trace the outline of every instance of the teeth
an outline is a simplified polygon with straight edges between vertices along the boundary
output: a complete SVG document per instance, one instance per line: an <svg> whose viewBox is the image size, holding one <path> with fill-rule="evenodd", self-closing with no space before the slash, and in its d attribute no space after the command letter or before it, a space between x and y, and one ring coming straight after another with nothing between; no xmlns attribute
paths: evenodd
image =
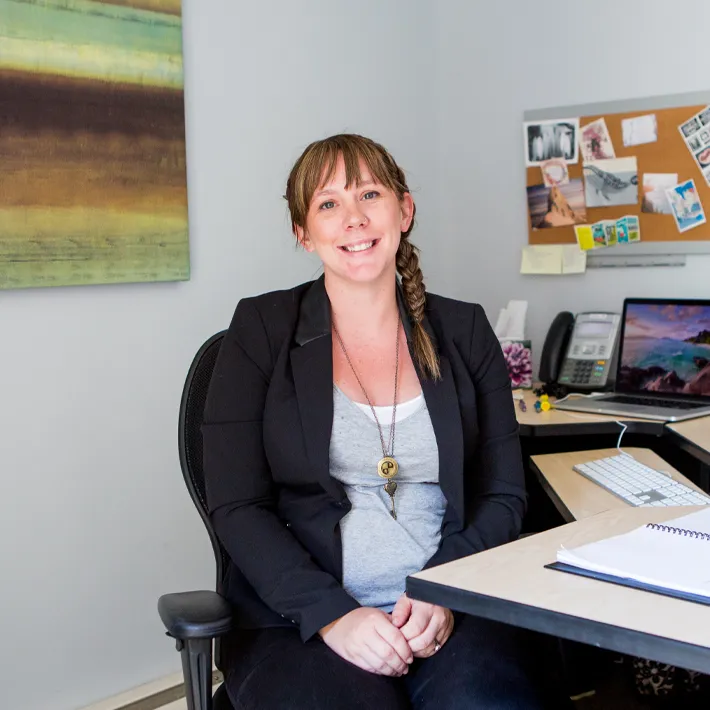
<svg viewBox="0 0 710 710"><path fill-rule="evenodd" d="M374 241L364 243L350 247L347 246L343 248L349 252L358 252L366 250L370 248L374 245Z"/></svg>

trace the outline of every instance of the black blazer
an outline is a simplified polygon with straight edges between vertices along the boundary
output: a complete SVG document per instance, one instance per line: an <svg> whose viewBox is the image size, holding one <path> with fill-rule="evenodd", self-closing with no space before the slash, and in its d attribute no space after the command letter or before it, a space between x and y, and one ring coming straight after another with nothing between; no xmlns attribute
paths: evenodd
<svg viewBox="0 0 710 710"><path fill-rule="evenodd" d="M212 523L231 559L222 591L236 607L238 624L247 628L297 624L304 641L331 622L360 605L342 589L342 552L338 523L351 507L341 483L329 475L329 448L333 415L333 381L330 306L323 278L290 290L273 292L240 301L220 350L208 394L203 423L204 465L207 499ZM433 566L510 541L518 535L525 507L524 475L510 383L502 351L481 307L428 293L425 327L435 341L440 357L442 379L435 383L419 376L438 445L440 485L447 501L440 548L425 566ZM411 343L411 325L398 288L398 300L407 337Z"/></svg>

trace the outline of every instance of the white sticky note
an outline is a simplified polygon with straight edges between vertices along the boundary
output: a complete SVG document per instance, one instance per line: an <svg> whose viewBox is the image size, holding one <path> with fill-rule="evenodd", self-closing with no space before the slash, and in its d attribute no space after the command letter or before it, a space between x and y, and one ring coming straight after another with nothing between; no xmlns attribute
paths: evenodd
<svg viewBox="0 0 710 710"><path fill-rule="evenodd" d="M585 273L586 269L587 252L583 250L576 244L570 245L562 245L562 274L572 274Z"/></svg>
<svg viewBox="0 0 710 710"><path fill-rule="evenodd" d="M522 251L522 257L520 274L562 274L562 254L561 245L534 245L524 247Z"/></svg>
<svg viewBox="0 0 710 710"><path fill-rule="evenodd" d="M657 141L657 122L655 114L646 115L622 120L622 133L624 146L628 147L638 145L650 143Z"/></svg>

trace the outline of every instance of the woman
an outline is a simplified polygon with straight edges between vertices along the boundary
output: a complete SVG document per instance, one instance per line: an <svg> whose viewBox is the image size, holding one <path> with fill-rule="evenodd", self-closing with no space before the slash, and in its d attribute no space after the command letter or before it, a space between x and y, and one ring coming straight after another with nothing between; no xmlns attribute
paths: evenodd
<svg viewBox="0 0 710 710"><path fill-rule="evenodd" d="M547 708L512 629L408 598L404 593L406 575L512 540L518 535L525 506L524 478L509 380L501 350L481 307L426 294L416 250L409 240L416 210L401 169L383 147L358 135L339 135L311 144L294 165L285 190L295 236L303 248L320 256L325 275L313 283L240 301L222 346L211 383L203 424L205 477L212 523L231 559L223 591L236 607L240 630L226 646L227 686L235 708Z"/></svg>

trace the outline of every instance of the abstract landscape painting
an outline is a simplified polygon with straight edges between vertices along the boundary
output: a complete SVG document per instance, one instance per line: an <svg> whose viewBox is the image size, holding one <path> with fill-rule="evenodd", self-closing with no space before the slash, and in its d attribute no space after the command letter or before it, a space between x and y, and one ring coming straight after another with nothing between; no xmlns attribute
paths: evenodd
<svg viewBox="0 0 710 710"><path fill-rule="evenodd" d="M183 85L181 0L0 0L0 289L125 282L188 280L189 264Z"/></svg>

